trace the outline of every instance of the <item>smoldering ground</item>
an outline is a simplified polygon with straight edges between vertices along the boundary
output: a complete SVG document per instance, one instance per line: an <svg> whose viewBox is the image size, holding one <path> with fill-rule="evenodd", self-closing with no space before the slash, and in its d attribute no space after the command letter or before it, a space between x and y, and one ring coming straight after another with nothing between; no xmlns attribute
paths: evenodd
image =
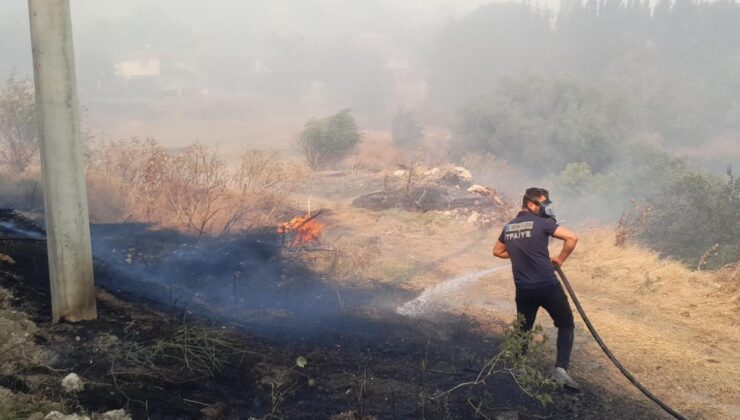
<svg viewBox="0 0 740 420"><path fill-rule="evenodd" d="M273 413L289 418L321 418L344 411L387 418L452 417L470 418L477 410L465 400L497 407L494 412L524 415L626 416L653 410L640 401L605 402L609 395L588 391L580 397L556 392L554 403L546 407L524 394L509 374L489 378L488 385L445 399L430 399L434 393L451 388L475 373L498 347L499 338L475 332L475 323L468 319L449 316L431 320L401 317L390 310L409 295L390 290L355 290L333 286L331 280L318 278L299 263L278 253L279 238L271 231L227 238L199 240L173 232L148 230L146 225L121 225L94 226L97 285L134 304L99 293L100 320L78 324L46 325L50 310L44 241L18 239L0 240L0 252L17 256L17 265L6 267L13 276L0 276L0 285L12 289L17 303L44 329L39 344L59 354L53 363L54 369L78 371L87 382L86 389L75 396L78 406L93 411L125 406L134 417L167 418L190 418L202 415L201 410L213 406L234 419ZM202 335L218 359L203 371L197 358L184 365L170 350L189 343L168 341L182 332ZM32 368L1 377L1 383L20 393L35 390L25 378L32 374L37 382L44 376ZM234 294L234 272L242 272ZM146 307L156 307L166 312L156 312ZM300 357L304 367L294 367ZM197 325L209 325L213 333Z"/></svg>
<svg viewBox="0 0 740 420"><path fill-rule="evenodd" d="M243 326L249 330L276 337L307 339L326 333L339 331L350 332L356 329L353 320L363 313L386 313L409 297L409 292L387 286L376 286L366 289L354 288L335 284L308 269L296 258L291 258L283 237L270 228L224 238L195 238L173 231L152 231L144 224L96 225L93 232L96 261L110 273L97 281L107 288L134 297L148 299L167 309L205 313Z"/></svg>

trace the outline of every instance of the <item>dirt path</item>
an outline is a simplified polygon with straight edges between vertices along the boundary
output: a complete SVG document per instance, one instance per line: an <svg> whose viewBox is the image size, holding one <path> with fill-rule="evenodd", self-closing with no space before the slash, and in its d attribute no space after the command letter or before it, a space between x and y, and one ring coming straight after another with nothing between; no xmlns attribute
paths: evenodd
<svg viewBox="0 0 740 420"><path fill-rule="evenodd" d="M727 285L719 283L715 274L694 272L674 262L660 260L654 253L634 245L616 249L609 229L580 229L581 241L575 254L564 268L593 322L607 343L629 369L647 386L671 405L693 418L740 418L740 355L738 345L740 334L740 315L737 291L722 292ZM398 211L369 212L352 208L346 202L324 203L334 209L333 216L328 221L328 236L339 231L345 244L362 244L372 238L379 243L379 251L367 274L378 281L393 283L414 290L422 291L449 279L506 263L490 256L490 248L499 229L479 230L467 223L431 213L415 214ZM510 272L503 270L463 284L438 298L438 309L472 317L490 326L493 333L502 320L511 321L514 316L514 291ZM579 321L572 371L576 377L593 387L644 400L609 362ZM540 312L539 322L553 336L554 330L546 313Z"/></svg>

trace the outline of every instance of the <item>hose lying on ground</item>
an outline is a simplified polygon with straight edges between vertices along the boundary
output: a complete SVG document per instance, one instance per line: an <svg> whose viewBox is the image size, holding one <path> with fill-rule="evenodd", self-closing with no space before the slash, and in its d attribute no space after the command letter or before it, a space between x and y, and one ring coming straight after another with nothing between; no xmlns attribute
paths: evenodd
<svg viewBox="0 0 740 420"><path fill-rule="evenodd" d="M637 380L619 361L608 348L595 329L588 318L566 276L558 265L553 264L575 305L580 315L593 337L607 356L628 380L634 385L646 396L657 404L668 413L677 419L682 420L687 420L684 416L662 401Z"/></svg>

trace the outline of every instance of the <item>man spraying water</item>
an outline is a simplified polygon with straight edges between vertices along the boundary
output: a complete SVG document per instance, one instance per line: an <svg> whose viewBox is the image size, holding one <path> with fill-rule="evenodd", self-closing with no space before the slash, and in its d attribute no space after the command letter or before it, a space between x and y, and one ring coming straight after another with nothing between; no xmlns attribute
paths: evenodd
<svg viewBox="0 0 740 420"><path fill-rule="evenodd" d="M505 225L493 249L493 255L500 258L511 259L513 276L516 289L516 300L517 312L523 317L524 323L522 329L527 332L533 327L538 309L542 307L548 312L558 330L556 367L552 374L553 380L570 388L579 389L578 383L573 380L567 372L574 339L574 319L567 297L560 284L553 268L553 264L561 266L575 248L577 241L577 236L569 230L557 224L548 191L540 188L528 188L523 198L522 211L511 221ZM550 258L548 247L549 237L554 237L564 241L560 254L556 257Z"/></svg>

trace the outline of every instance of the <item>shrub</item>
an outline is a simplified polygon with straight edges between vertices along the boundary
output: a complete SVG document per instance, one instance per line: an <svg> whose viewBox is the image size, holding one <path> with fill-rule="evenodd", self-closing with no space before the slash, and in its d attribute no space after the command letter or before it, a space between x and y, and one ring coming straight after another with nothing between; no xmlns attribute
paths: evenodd
<svg viewBox="0 0 740 420"><path fill-rule="evenodd" d="M594 172L600 172L612 162L615 146L622 130L623 111L619 101L606 97L599 91L577 83L563 80L550 81L536 77L503 80L494 95L481 96L467 103L459 113L458 123L454 130L452 149L459 155L470 152L491 153L539 176L560 172L568 163L576 161L588 164Z"/></svg>
<svg viewBox="0 0 740 420"><path fill-rule="evenodd" d="M596 214L616 219L628 204L633 210L631 217L623 216L617 229L623 233L628 232L638 240L664 255L679 259L695 267L701 262L703 266L714 267L738 261L740 257L740 245L737 240L740 232L740 184L729 169L726 180L716 176L693 169L685 158L675 157L646 145L632 144L623 149L624 156L617 156L618 161L600 174L592 174L585 163L570 163L558 176L556 190L568 196L562 203L568 217L592 217Z"/></svg>
<svg viewBox="0 0 740 420"><path fill-rule="evenodd" d="M356 146L360 142L361 136L354 119L349 110L344 110L334 115L320 119L311 119L305 124L304 129L300 134L298 142L310 167L315 170L321 169L346 157Z"/></svg>
<svg viewBox="0 0 740 420"><path fill-rule="evenodd" d="M717 267L740 260L740 194L740 183L728 169L727 180L723 182L720 178L711 175L691 172L667 181L667 185L662 192L646 199L652 209L643 229L638 234L640 240L664 254L679 258L695 266L705 265L709 267Z"/></svg>
<svg viewBox="0 0 740 420"><path fill-rule="evenodd" d="M0 162L15 172L24 172L39 151L39 135L36 115L34 89L32 81L28 80L17 80L12 73L6 78L5 83L0 92Z"/></svg>
<svg viewBox="0 0 740 420"><path fill-rule="evenodd" d="M243 155L240 164L232 174L229 184L230 192L229 208L226 210L224 222L221 228L221 234L229 233L232 228L240 226L245 227L260 226L275 224L275 217L281 217L288 205L289 198L299 188L304 177L304 170L296 165L283 161L277 153L263 152L255 150L250 150Z"/></svg>
<svg viewBox="0 0 740 420"><path fill-rule="evenodd" d="M92 150L88 171L91 218L97 221L111 222L125 220L141 221L176 228L198 234L225 234L236 228L278 224L274 217L283 217L279 212L287 207L289 196L299 187L302 176L297 166L282 161L277 154L253 151L245 153L239 166L230 170L220 158L215 149L196 144L176 152L166 150L154 140L127 139L105 144Z"/></svg>
<svg viewBox="0 0 740 420"><path fill-rule="evenodd" d="M413 112L409 111L401 111L391 120L391 129L393 141L398 147L410 148L418 145L423 138L424 137L422 129Z"/></svg>
<svg viewBox="0 0 740 420"><path fill-rule="evenodd" d="M586 163L580 162L574 162L568 164L562 172L558 176L556 182L567 191L572 192L582 191L592 180L592 174L590 166Z"/></svg>

